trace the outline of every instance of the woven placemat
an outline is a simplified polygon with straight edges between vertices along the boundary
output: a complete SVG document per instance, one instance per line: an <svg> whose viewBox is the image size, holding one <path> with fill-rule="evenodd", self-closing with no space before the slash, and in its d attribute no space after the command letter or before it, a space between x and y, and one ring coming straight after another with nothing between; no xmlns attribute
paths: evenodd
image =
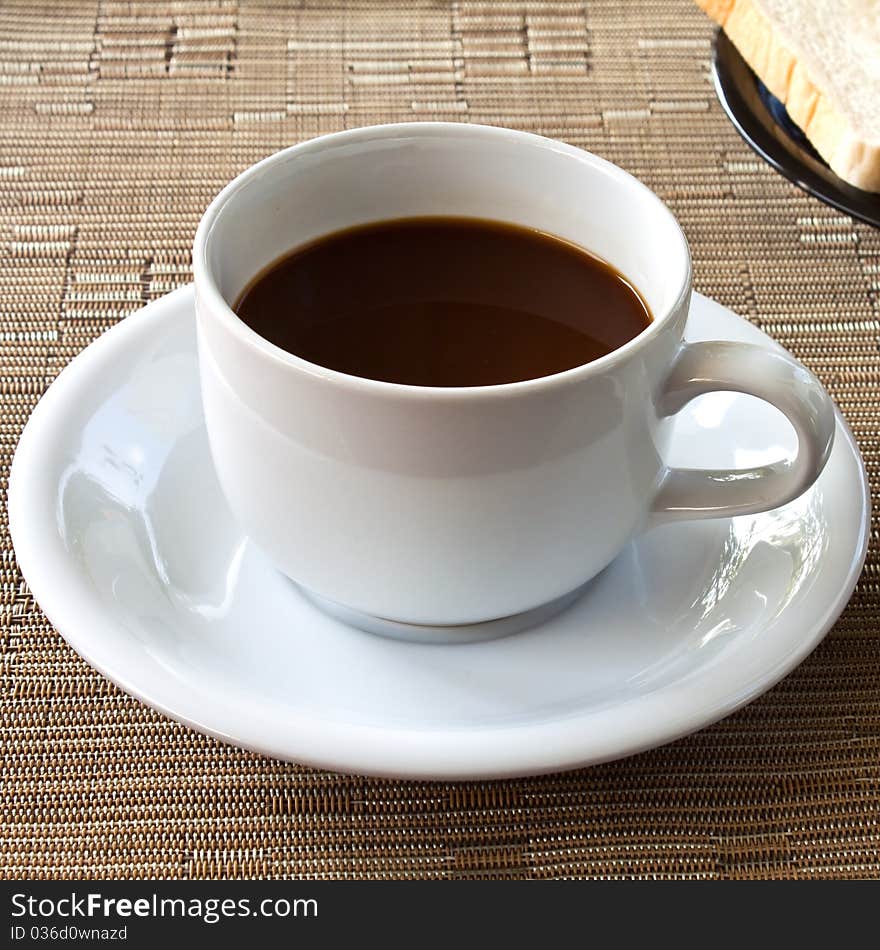
<svg viewBox="0 0 880 950"><path fill-rule="evenodd" d="M743 144L715 101L710 78L712 26L689 0L498 2L300 2L11 0L0 6L0 472L4 497L10 460L25 419L51 380L78 351L126 314L190 279L190 244L199 215L217 190L241 169L279 148L327 131L386 121L434 119L482 122L535 131L597 152L639 176L673 208L691 241L698 288L766 330L813 369L836 398L863 451L875 494L880 486L880 233L812 200L773 172ZM4 508L1 520L0 874L7 877L556 877L875 877L880 875L880 577L876 522L867 567L851 604L824 643L794 674L741 712L686 740L630 759L569 774L494 783L408 783L320 773L233 749L171 722L116 689L73 654L36 606L15 565Z"/></svg>

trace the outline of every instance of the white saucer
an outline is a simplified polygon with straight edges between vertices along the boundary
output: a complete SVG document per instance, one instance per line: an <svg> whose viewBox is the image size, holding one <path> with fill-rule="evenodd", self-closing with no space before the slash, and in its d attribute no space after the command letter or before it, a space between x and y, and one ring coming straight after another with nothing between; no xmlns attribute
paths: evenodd
<svg viewBox="0 0 880 950"><path fill-rule="evenodd" d="M268 755L341 771L420 778L486 778L560 770L619 757L672 740L722 717L768 689L813 650L848 601L865 557L869 520L868 481L847 425L839 418L834 452L814 489L783 509L754 517L667 525L641 536L566 609L527 631L489 642L447 645L400 642L352 628L317 609L242 536L222 500L208 453L197 381L192 290L184 287L107 331L63 372L33 412L14 459L9 498L12 535L21 568L39 604L77 652L126 691L196 729ZM764 464L795 448L792 430L776 411L750 397L718 393L696 401L680 415L671 464L709 467ZM761 332L715 303L695 296L688 337L750 340L774 346Z"/></svg>

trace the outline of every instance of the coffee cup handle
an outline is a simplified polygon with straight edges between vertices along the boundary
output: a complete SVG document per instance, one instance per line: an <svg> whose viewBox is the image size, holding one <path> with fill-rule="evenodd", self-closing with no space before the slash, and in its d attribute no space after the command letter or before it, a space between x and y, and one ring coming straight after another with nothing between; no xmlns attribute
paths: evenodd
<svg viewBox="0 0 880 950"><path fill-rule="evenodd" d="M756 513L780 507L803 493L817 480L830 455L835 429L835 411L831 399L811 372L787 354L747 343L718 341L683 344L656 403L660 416L672 416L698 395L718 391L731 391L753 395L773 405L787 417L796 431L798 444L796 457L751 469L713 470L666 468L652 506L652 523L674 520L715 518Z"/></svg>

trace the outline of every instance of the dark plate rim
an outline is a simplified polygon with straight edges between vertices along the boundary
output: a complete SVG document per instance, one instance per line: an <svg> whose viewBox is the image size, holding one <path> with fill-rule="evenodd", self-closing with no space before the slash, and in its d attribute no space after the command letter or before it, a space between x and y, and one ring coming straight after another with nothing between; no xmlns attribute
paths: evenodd
<svg viewBox="0 0 880 950"><path fill-rule="evenodd" d="M782 128L768 110L760 92L760 81L724 32L720 29L716 35L712 68L714 87L722 107L736 129L753 150L785 177L803 190L831 206L880 229L880 196L849 185L833 173L828 166L813 157Z"/></svg>

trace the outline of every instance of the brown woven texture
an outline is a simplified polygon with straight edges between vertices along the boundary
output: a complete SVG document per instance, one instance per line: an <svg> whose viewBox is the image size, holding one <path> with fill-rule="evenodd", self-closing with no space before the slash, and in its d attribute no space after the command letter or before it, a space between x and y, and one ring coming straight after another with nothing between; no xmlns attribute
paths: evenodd
<svg viewBox="0 0 880 950"><path fill-rule="evenodd" d="M876 496L880 481L880 234L815 201L778 176L743 144L715 101L709 69L713 27L689 0L498 2L310 2L10 0L0 5L0 472L5 496L9 465L23 423L48 384L78 351L123 316L190 279L190 245L199 216L213 195L238 171L282 146L341 128L398 120L440 119L504 125L557 137L616 161L655 189L677 214L693 247L696 286L769 332L815 371L836 399L861 445ZM35 604L15 564L4 507L1 519L0 874L6 877L546 878L563 876L748 878L880 877L880 570L876 515L869 562L853 600L822 646L778 687L734 716L683 741L616 763L565 774L492 783L409 783L321 773L233 749L169 721L116 689L72 653Z"/></svg>

